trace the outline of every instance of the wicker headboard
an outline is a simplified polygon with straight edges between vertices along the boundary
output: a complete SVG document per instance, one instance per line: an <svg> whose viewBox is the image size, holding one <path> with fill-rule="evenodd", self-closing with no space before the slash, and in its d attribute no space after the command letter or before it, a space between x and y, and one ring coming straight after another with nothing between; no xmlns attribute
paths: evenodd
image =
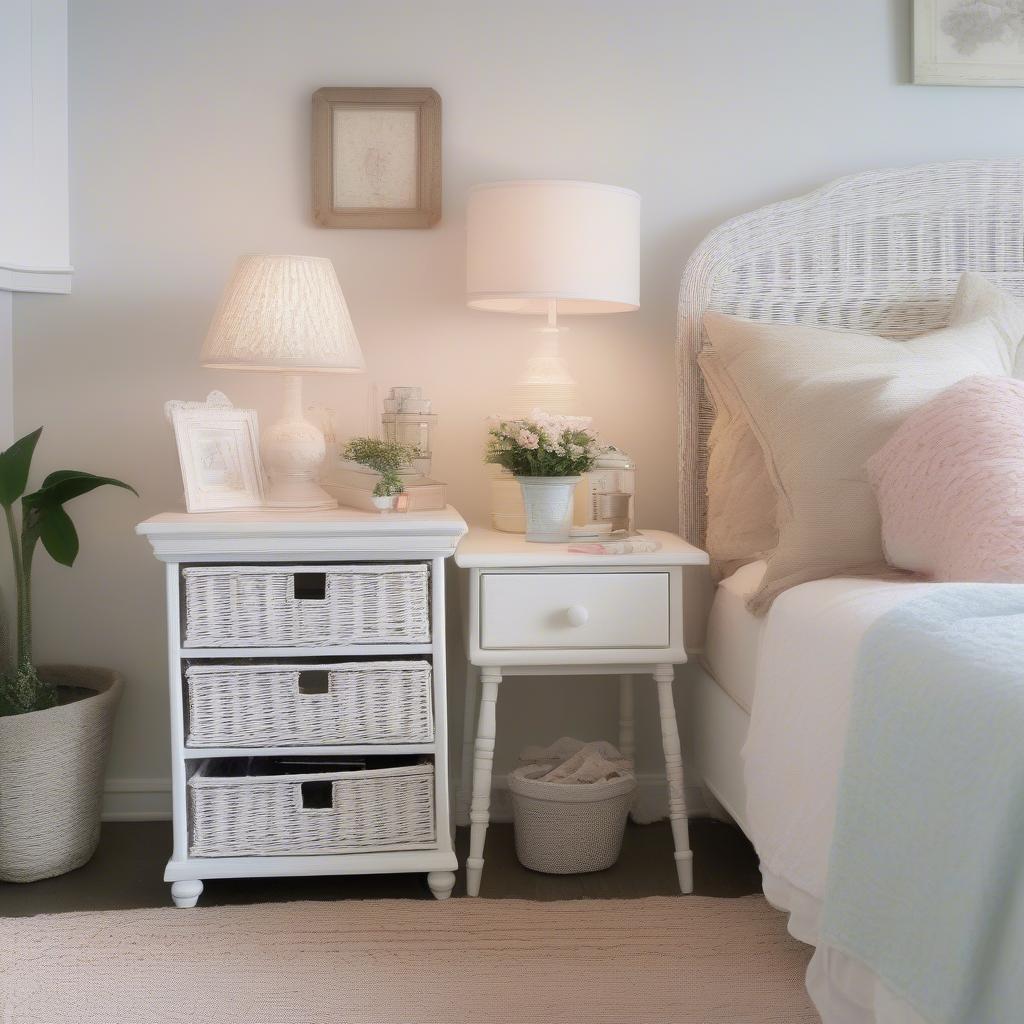
<svg viewBox="0 0 1024 1024"><path fill-rule="evenodd" d="M970 268L990 276L1009 291L1024 298L1024 161L962 161L851 175L797 199L770 205L722 224L703 241L688 262L681 280L677 349L680 401L680 532L693 543L702 544L705 533L707 442L714 415L696 359L705 342L702 320L705 310L714 309L756 320L815 323L897 337L914 335L944 325L960 272Z"/></svg>

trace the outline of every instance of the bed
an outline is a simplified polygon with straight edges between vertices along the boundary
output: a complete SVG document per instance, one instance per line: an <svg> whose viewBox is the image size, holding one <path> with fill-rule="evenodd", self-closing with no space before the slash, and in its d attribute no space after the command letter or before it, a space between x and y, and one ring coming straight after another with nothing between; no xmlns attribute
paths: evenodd
<svg viewBox="0 0 1024 1024"><path fill-rule="evenodd" d="M754 617L744 600L757 587L765 565L754 561L728 576L714 589L701 662L692 667L694 744L700 780L710 798L740 825L758 850L767 898L788 915L791 933L816 948L808 973L808 988L826 1024L920 1024L924 1020L864 966L822 940L820 926L857 648L863 636L888 612L946 585L881 579L829 579L801 584L779 596L767 617ZM709 309L767 322L817 324L904 339L943 326L961 272L979 270L1016 297L1024 296L1024 163L1013 161L962 161L850 176L797 200L776 204L735 219L712 232L691 258L681 282L678 345L680 405L680 514L682 535L699 546L706 530L707 444L714 414L696 358L707 342L701 318Z"/></svg>

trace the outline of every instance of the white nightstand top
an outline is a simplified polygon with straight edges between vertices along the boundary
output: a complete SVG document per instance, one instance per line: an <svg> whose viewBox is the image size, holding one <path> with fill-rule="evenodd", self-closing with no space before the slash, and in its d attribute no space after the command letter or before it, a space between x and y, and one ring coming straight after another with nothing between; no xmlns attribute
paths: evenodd
<svg viewBox="0 0 1024 1024"><path fill-rule="evenodd" d="M410 556L448 556L468 527L460 514L449 505L444 510L408 513L380 513L341 508L324 511L301 512L269 509L241 512L184 513L176 512L159 514L137 525L136 532L149 538L158 559L170 561L207 559L213 561L240 561L265 557L311 559L332 557L335 545L342 544L353 551L364 551L363 557L397 555L400 549Z"/></svg>
<svg viewBox="0 0 1024 1024"><path fill-rule="evenodd" d="M595 555L570 552L568 544L527 542L524 536L485 528L472 527L459 543L455 555L456 564L464 568L555 567L594 566L676 566L708 564L708 555L672 533L654 530L640 530L640 534L646 538L658 541L661 546L656 552L624 555ZM589 541L572 541L574 545Z"/></svg>
<svg viewBox="0 0 1024 1024"><path fill-rule="evenodd" d="M467 528L462 516L450 505L443 510L408 513L379 513L340 507L326 511L307 512L269 509L231 512L169 512L156 515L137 525L137 532L144 535L190 534L297 534L322 533L356 535L394 535L423 534L461 536Z"/></svg>

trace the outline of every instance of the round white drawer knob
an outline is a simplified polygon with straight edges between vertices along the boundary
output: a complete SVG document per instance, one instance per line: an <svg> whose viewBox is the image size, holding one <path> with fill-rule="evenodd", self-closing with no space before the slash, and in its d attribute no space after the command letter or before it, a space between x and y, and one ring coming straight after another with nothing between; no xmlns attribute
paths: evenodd
<svg viewBox="0 0 1024 1024"><path fill-rule="evenodd" d="M582 626L588 622L589 618L589 612L584 606L578 605L573 605L568 608L567 613L567 617L570 624L575 627Z"/></svg>

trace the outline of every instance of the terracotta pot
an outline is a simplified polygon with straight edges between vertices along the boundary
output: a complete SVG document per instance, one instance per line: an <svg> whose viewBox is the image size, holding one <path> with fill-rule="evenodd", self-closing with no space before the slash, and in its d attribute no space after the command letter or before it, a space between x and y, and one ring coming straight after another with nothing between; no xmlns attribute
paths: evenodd
<svg viewBox="0 0 1024 1024"><path fill-rule="evenodd" d="M62 665L39 667L39 673L62 689L74 687L95 691L88 696L50 709L0 718L0 881L27 882L59 875L85 864L95 851L99 838L103 784L114 718L123 686L120 676L110 669Z"/></svg>

